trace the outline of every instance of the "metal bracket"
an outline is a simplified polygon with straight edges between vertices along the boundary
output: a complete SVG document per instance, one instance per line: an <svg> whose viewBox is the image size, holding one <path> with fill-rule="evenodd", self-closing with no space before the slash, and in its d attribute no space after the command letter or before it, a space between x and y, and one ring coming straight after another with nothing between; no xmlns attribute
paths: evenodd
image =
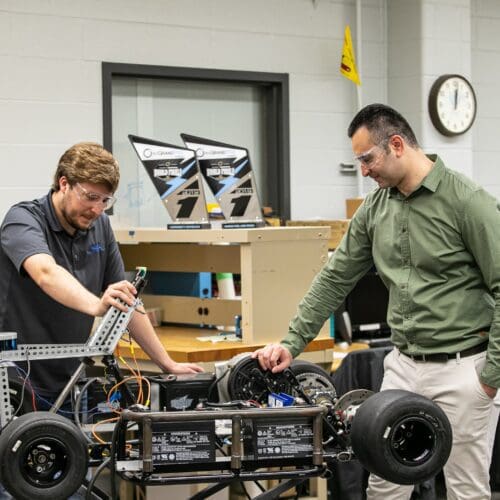
<svg viewBox="0 0 500 500"><path fill-rule="evenodd" d="M9 389L7 366L13 362L68 358L82 358L103 355L112 355L120 339L125 331L134 311L144 303L137 297L133 305L125 312L113 307L107 311L98 327L85 344L20 344L16 349L0 351L0 429L4 428L13 418ZM68 395L77 378L73 376L64 389L54 406L56 411L60 405L59 401ZM83 371L84 363L81 363L76 373ZM145 269L140 277L144 277Z"/></svg>

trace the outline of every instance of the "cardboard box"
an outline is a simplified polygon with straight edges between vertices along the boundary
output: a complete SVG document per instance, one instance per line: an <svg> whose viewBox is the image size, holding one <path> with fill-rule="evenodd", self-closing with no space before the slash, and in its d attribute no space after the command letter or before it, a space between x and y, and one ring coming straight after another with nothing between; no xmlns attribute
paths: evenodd
<svg viewBox="0 0 500 500"><path fill-rule="evenodd" d="M329 226L331 230L331 235L329 241L329 249L335 249L339 244L348 227L350 221L346 219L342 219L338 220L292 220L286 221L286 226Z"/></svg>
<svg viewBox="0 0 500 500"><path fill-rule="evenodd" d="M269 217L265 216L264 218L266 223L266 225L274 227L279 227L283 225L282 220L278 217Z"/></svg>
<svg viewBox="0 0 500 500"><path fill-rule="evenodd" d="M364 198L359 197L361 198L352 198L346 199L346 218L351 219L358 208L364 200Z"/></svg>

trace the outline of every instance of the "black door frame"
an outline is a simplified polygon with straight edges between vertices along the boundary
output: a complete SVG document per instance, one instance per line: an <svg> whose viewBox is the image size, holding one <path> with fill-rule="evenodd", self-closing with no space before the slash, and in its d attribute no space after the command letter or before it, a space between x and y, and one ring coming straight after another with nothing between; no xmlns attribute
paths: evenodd
<svg viewBox="0 0 500 500"><path fill-rule="evenodd" d="M112 152L112 85L114 77L129 77L186 80L191 81L224 82L260 85L264 91L266 111L265 115L267 148L265 176L262 180L266 185L269 199L265 200L281 218L290 219L290 158L289 135L289 75L285 73L256 72L148 65L102 62L103 136L103 146Z"/></svg>

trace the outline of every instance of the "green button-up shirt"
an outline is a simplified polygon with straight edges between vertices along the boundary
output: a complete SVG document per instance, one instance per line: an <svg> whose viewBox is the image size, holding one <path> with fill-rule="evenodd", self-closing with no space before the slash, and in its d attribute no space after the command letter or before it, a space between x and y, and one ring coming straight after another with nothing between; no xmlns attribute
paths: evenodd
<svg viewBox="0 0 500 500"><path fill-rule="evenodd" d="M340 245L314 280L309 290L299 305L297 316L291 321L288 334L281 343L295 356L315 337L331 312L338 308L359 279L374 265L389 291L388 322L392 333L391 340L402 351L410 354L455 353L489 340L486 365L480 376L483 382L494 387L500 387L500 207L498 201L466 177L446 167L438 156L433 156L434 166L418 188L406 198L396 189L377 189L370 193L357 211Z"/></svg>

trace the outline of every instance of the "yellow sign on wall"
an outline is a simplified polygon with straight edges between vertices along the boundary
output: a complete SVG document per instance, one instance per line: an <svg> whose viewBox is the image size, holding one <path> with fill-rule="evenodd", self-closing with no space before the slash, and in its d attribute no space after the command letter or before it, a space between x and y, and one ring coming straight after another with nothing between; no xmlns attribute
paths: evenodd
<svg viewBox="0 0 500 500"><path fill-rule="evenodd" d="M347 24L345 29L343 49L342 50L342 57L340 67L340 71L344 76L352 81L358 85L361 85L359 75L356 67L355 58L351 35L350 28Z"/></svg>

